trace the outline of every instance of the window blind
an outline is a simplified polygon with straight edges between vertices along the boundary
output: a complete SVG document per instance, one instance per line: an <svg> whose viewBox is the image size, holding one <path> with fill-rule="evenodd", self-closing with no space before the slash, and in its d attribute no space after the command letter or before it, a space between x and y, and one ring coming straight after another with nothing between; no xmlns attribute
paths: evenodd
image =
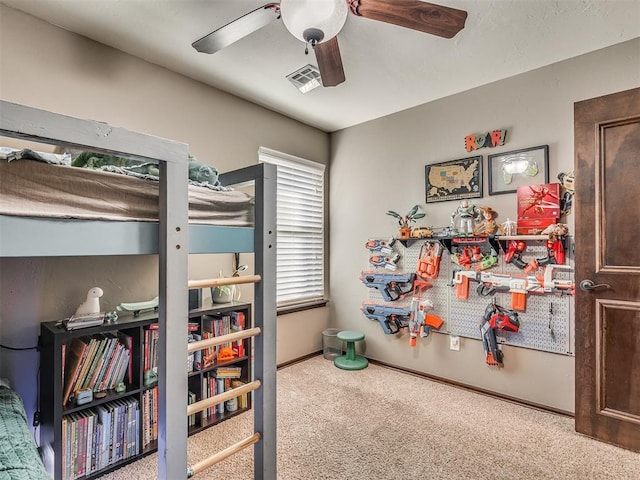
<svg viewBox="0 0 640 480"><path fill-rule="evenodd" d="M259 151L259 161L275 164L277 169L277 303L279 307L313 302L324 299L325 269L324 234L324 165L285 154L261 147Z"/></svg>

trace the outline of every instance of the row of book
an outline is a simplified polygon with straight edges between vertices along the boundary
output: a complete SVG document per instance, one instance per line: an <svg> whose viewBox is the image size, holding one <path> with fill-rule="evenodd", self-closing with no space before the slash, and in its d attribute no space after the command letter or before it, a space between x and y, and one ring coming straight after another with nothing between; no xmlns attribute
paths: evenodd
<svg viewBox="0 0 640 480"><path fill-rule="evenodd" d="M72 396L79 390L90 389L96 392L100 392L113 389L127 378L128 382L132 383L132 337L122 332L118 331L73 338L69 344L64 344L62 349L63 369L63 405L67 404Z"/></svg>
<svg viewBox="0 0 640 480"><path fill-rule="evenodd" d="M158 386L147 390L143 393L142 414L143 421L142 426L142 444L143 450L147 448L151 442L157 440L158 432Z"/></svg>
<svg viewBox="0 0 640 480"><path fill-rule="evenodd" d="M202 320L202 339L210 338L225 335L245 329L245 312L235 311L227 315L219 317L204 316ZM203 350L203 368L209 367L215 364L221 349L226 347L232 349L235 356L240 357L245 356L244 347L244 340L237 340Z"/></svg>
<svg viewBox="0 0 640 480"><path fill-rule="evenodd" d="M158 344L159 336L159 325L156 323L151 325L144 331L144 339L143 366L144 372L151 370L157 373L158 363L159 365L159 348ZM195 341L192 337L199 329L198 323L193 322L189 322L188 326L189 336L189 341Z"/></svg>
<svg viewBox="0 0 640 480"><path fill-rule="evenodd" d="M143 369L145 373L150 370L157 373L159 359L158 354L159 346L158 348L159 333L157 329L153 328L145 329L144 338ZM187 372L190 373L196 370L202 370L202 351L200 350L187 355ZM194 331L189 333L187 337L188 344L202 339L201 335Z"/></svg>
<svg viewBox="0 0 640 480"><path fill-rule="evenodd" d="M143 399L142 412L143 416L142 429L142 446L145 450L152 442L157 440L158 432L158 386L148 390L143 393ZM196 414L188 415L188 428L196 426ZM194 392L188 391L188 405L192 404L197 401L197 397Z"/></svg>
<svg viewBox="0 0 640 480"><path fill-rule="evenodd" d="M227 334L245 329L245 312L231 312L230 314L219 317L207 316L203 317L201 332L199 323L190 322L188 326L188 334L187 339L189 343ZM237 358L245 355L244 340L232 341L219 346L210 347L189 354L187 358L187 373L198 371L215 365L221 347L230 347ZM143 367L145 372L151 370L157 373L158 363L158 347L159 333L157 324L152 324L145 330L144 337Z"/></svg>
<svg viewBox="0 0 640 480"><path fill-rule="evenodd" d="M158 432L158 386L147 390L143 393L142 410L142 448L146 449L151 443L157 440ZM220 372L221 377L216 377L213 371L202 378L202 390L203 398L208 398L232 388L237 388L245 384L240 380L241 372L241 367L227 367L216 370ZM202 419L215 418L217 414L221 414L226 411L230 412L248 407L248 397L245 393L235 398L208 408L201 412ZM188 427L193 427L197 425L197 414L188 415ZM188 391L188 405L198 401L196 393Z"/></svg>
<svg viewBox="0 0 640 480"><path fill-rule="evenodd" d="M109 402L80 412L62 416L62 480L71 480L90 475L117 462L139 455L140 451L139 433L140 415L140 408L137 400L134 396Z"/></svg>
<svg viewBox="0 0 640 480"><path fill-rule="evenodd" d="M221 367L210 373L205 374L202 378L202 392L203 398L208 398L223 393L228 390L239 387L245 383L240 380L241 374L241 367ZM202 411L202 419L215 418L217 414L222 414L226 411L231 412L238 410L238 408L247 408L247 394L243 394L230 400L212 406Z"/></svg>

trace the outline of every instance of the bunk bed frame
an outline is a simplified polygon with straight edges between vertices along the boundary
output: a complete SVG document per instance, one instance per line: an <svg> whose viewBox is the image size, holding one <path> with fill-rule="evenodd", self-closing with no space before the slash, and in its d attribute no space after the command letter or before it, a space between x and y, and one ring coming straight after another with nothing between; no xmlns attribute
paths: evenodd
<svg viewBox="0 0 640 480"><path fill-rule="evenodd" d="M159 223L119 221L101 221L15 217L0 215L0 257L18 257L159 254L159 325L160 331L158 468L160 479L185 478L187 473L187 379L182 362L167 359L187 357L187 344L184 340L188 321L188 253L217 253L254 252L255 273L262 278L254 287L254 324L262 330L254 340L254 374L263 386L254 392L254 430L261 438L254 446L254 478L276 479L276 238L276 168L268 164L258 164L220 175L220 181L226 186L253 181L255 188L255 219L254 228L188 224L188 148L185 144L109 126L104 123L70 117L0 100L0 135L110 154L160 164ZM42 241L42 231L46 231L46 242Z"/></svg>

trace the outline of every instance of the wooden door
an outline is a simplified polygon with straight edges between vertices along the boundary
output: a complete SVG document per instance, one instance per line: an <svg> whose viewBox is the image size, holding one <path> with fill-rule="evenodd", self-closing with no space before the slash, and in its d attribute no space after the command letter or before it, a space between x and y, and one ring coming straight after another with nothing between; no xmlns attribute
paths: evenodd
<svg viewBox="0 0 640 480"><path fill-rule="evenodd" d="M576 430L599 440L640 452L640 88L576 103L574 107L576 195L574 201L575 208L576 354L576 401L575 416Z"/></svg>

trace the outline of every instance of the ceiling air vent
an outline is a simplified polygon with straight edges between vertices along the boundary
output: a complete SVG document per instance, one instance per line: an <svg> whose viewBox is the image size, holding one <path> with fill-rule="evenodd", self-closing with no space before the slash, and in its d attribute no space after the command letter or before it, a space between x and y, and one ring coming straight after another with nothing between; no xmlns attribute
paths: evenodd
<svg viewBox="0 0 640 480"><path fill-rule="evenodd" d="M318 68L309 64L286 76L290 82L303 93L306 93L315 88L322 86L320 74Z"/></svg>

